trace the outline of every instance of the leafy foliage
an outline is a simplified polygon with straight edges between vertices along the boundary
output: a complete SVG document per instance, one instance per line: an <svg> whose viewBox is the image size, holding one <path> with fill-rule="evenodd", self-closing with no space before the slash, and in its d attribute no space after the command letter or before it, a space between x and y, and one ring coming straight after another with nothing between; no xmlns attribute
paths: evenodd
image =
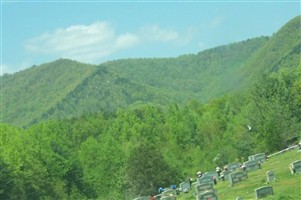
<svg viewBox="0 0 301 200"><path fill-rule="evenodd" d="M127 64L132 63L134 68L142 63L155 67L157 62L162 65L170 67L172 78L167 77L168 81L177 80L174 84L157 81L151 85L153 76L145 76L145 81L139 76L133 75L132 79L127 78L127 68L123 73L120 68L125 62L118 61L98 66L77 69L81 64L68 60L61 60L30 69L16 74L3 76L4 88L1 98L7 96L11 103L4 99L4 105L15 106L14 110L5 109L2 120L11 120L10 124L0 123L1 152L0 157L0 196L9 199L130 199L137 195L147 195L155 193L159 186L168 187L195 175L196 171L211 171L216 166L235 161L245 161L249 155L261 152L271 153L295 142L301 135L301 64L295 60L296 49L294 40L290 46L284 45L285 50L291 47L290 51L276 62L280 64L277 69L273 67L246 89L236 93L230 93L202 102L198 96L184 97L192 91L185 93L187 80L191 73L184 71L180 77L176 77L178 67L183 65L176 64L176 60L187 64L202 57L202 53L196 56L189 55L175 59L126 60ZM40 94L46 98L35 105L34 95L30 92L39 84L28 83L40 80L32 70L48 70L56 76L60 72L65 75L66 84L61 77L53 83L55 89L59 90L57 95L43 83L38 87L44 88ZM219 74L219 72L209 71L221 62L226 62L227 56L220 60L215 58L229 51L232 59L233 49L247 47L240 43L235 45L209 50L200 61L206 58L217 63L206 66L211 69L205 73ZM275 41L291 41L284 38L283 33L277 33L265 43L266 38L246 42L258 43L251 48L257 48L266 43L255 57L263 58L268 47L272 47ZM28 107L24 105L17 106L21 101L18 95L24 95L25 99L32 103L33 112L24 112ZM19 85L26 80L20 77L26 73L29 82L24 82L21 88L25 90L19 93L19 88L7 85L13 80ZM76 72L68 72L71 76L66 75L64 64L73 66ZM241 58L231 70L236 71L245 58ZM289 27L298 22L299 16L287 25ZM80 72L86 75L73 79L73 75ZM116 99L117 105L110 104L102 98L112 101ZM50 76L46 73L42 76L49 81ZM52 72L48 66L59 67ZM174 61L175 69L167 64ZM256 63L252 57L247 64ZM265 61L268 68L274 63ZM34 118L38 121L29 126ZM178 98L178 104L175 94L182 94ZM25 124L29 127L17 127ZM164 79L159 74L157 79ZM11 119L19 114L16 120ZM181 85L181 79L186 83ZM117 77L116 70L120 70ZM218 76L212 80L222 78ZM172 90L165 95L167 90ZM248 129L249 124L253 129ZM99 86L101 90L94 88Z"/></svg>

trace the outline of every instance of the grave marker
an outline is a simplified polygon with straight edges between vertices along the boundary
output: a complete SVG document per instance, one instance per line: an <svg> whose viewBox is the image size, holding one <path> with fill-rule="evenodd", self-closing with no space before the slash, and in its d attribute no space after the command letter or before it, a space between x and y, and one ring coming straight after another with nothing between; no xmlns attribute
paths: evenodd
<svg viewBox="0 0 301 200"><path fill-rule="evenodd" d="M248 178L247 171L236 171L238 172L234 172L229 175L229 178L231 186L232 186L237 183L247 179Z"/></svg>
<svg viewBox="0 0 301 200"><path fill-rule="evenodd" d="M265 162L266 160L266 154L264 153L257 153L259 154L252 155L248 157L248 161L251 161L256 160L261 162Z"/></svg>
<svg viewBox="0 0 301 200"><path fill-rule="evenodd" d="M207 176L203 176L198 178L197 179L198 184L206 183L210 183L214 184L214 182L213 178L208 176L206 177Z"/></svg>
<svg viewBox="0 0 301 200"><path fill-rule="evenodd" d="M265 153L260 153L253 155L253 160L257 160L257 161L261 162L261 163L266 161L266 157Z"/></svg>
<svg viewBox="0 0 301 200"><path fill-rule="evenodd" d="M208 190L209 191L215 191L213 187L213 184L211 183L203 183L195 186L196 192L197 194L202 193Z"/></svg>
<svg viewBox="0 0 301 200"><path fill-rule="evenodd" d="M179 188L180 186L180 190L181 192L186 191L191 189L191 186L189 181L184 182L180 183Z"/></svg>
<svg viewBox="0 0 301 200"><path fill-rule="evenodd" d="M292 162L289 166L289 168L292 174L299 173L301 172L301 160L299 160Z"/></svg>
<svg viewBox="0 0 301 200"><path fill-rule="evenodd" d="M229 180L229 176L231 172L228 170L224 171L222 171L221 174L221 176L225 177L224 178L224 180Z"/></svg>
<svg viewBox="0 0 301 200"><path fill-rule="evenodd" d="M211 192L209 191L207 192L206 192L199 194L196 196L196 200L218 200L217 194L215 192Z"/></svg>
<svg viewBox="0 0 301 200"><path fill-rule="evenodd" d="M250 161L244 162L243 164L248 172L250 171L254 171L261 168L260 162L259 164L257 160L252 160Z"/></svg>
<svg viewBox="0 0 301 200"><path fill-rule="evenodd" d="M268 171L266 172L267 178L267 183L274 181L276 179L273 171Z"/></svg>
<svg viewBox="0 0 301 200"><path fill-rule="evenodd" d="M203 175L203 177L212 177L210 178L216 177L217 179L218 175L216 171L211 171L209 172L205 172Z"/></svg>
<svg viewBox="0 0 301 200"><path fill-rule="evenodd" d="M273 190L272 186L266 186L262 187L255 189L255 198L258 199L265 197L269 195L273 195Z"/></svg>
<svg viewBox="0 0 301 200"><path fill-rule="evenodd" d="M231 163L227 165L228 170L231 172L235 171L235 170L240 168L240 163Z"/></svg>

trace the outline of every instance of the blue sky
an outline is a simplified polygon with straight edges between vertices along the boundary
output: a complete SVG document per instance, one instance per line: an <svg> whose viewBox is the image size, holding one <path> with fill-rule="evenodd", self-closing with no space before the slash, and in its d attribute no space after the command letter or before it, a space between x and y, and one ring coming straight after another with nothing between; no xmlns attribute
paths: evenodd
<svg viewBox="0 0 301 200"><path fill-rule="evenodd" d="M206 49L261 36L271 36L292 18L300 14L300 1L189 1L68 1L24 1L1 0L1 74L18 72L32 66L53 61L59 58L68 58L91 64L99 64L106 61L124 58L159 57L175 57L183 54L196 53Z"/></svg>

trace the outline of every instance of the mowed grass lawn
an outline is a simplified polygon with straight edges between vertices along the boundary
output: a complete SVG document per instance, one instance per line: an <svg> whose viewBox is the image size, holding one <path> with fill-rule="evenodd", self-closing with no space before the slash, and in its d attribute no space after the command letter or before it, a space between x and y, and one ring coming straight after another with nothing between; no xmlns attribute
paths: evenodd
<svg viewBox="0 0 301 200"><path fill-rule="evenodd" d="M270 195L262 199L269 200L301 200L301 173L291 174L289 168L289 164L297 160L301 160L301 152L298 152L297 148L295 148L272 157L267 161L262 164L262 168L256 171L250 172L248 174L248 179L244 181L238 183L231 187L229 181L219 181L214 187L217 191L217 193L219 200L234 200L238 197L240 197L244 200L250 200L255 199L255 189L264 186L268 185L273 187L274 195ZM197 198L194 196L195 188L191 188L193 189L188 193L183 193L178 196L176 200L194 200ZM267 179L266 172L270 170L273 171L276 178L276 180L270 183L267 183Z"/></svg>

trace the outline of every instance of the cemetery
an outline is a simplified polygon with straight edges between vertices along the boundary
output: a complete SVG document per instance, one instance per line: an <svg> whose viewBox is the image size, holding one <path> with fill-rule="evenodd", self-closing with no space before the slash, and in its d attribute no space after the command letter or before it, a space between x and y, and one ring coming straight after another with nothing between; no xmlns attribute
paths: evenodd
<svg viewBox="0 0 301 200"><path fill-rule="evenodd" d="M206 191L210 191L215 192L215 191L214 187L212 183L200 183L202 184L198 184L195 186L195 190L196 194L200 194L206 192Z"/></svg>
<svg viewBox="0 0 301 200"><path fill-rule="evenodd" d="M240 168L240 163L231 163L227 165L228 170L231 172L232 172Z"/></svg>
<svg viewBox="0 0 301 200"><path fill-rule="evenodd" d="M270 170L266 172L267 178L267 183L269 183L276 180L275 176L273 171Z"/></svg>
<svg viewBox="0 0 301 200"><path fill-rule="evenodd" d="M217 194L215 192L211 191L206 191L202 193L197 195L196 200L210 200L208 199L213 200L218 200Z"/></svg>
<svg viewBox="0 0 301 200"><path fill-rule="evenodd" d="M242 171L237 171L232 173L229 175L230 185L233 186L233 185L238 183L242 181L247 179L248 178L247 171L241 170Z"/></svg>
<svg viewBox="0 0 301 200"><path fill-rule="evenodd" d="M253 171L257 170L261 168L261 163L259 161L255 160L250 160L248 161L243 163L243 165L246 169L246 171Z"/></svg>
<svg viewBox="0 0 301 200"><path fill-rule="evenodd" d="M208 199L212 200L235 199L239 200L248 199L264 199L271 195L279 197L286 186L280 181L285 178L287 184L296 186L301 184L301 160L297 160L300 158L301 154L293 149L293 151L286 151L275 156L266 161L266 154L256 154L248 157L249 160L245 162L246 166L246 170L242 170L239 168L240 164L235 162L227 164L228 170L226 171L227 179L223 181L218 179L216 184L214 184L213 179L218 174L214 171L205 172L201 177L195 177L192 183L185 181L178 184L177 189L165 188L161 194L154 196L154 200L208 200ZM150 197L139 197L133 200L145 200L150 199ZM301 194L298 196L292 196L292 199L301 199ZM258 161L262 162L262 165L258 165ZM276 180L276 176L277 174L277 182ZM178 190L181 193L177 193Z"/></svg>
<svg viewBox="0 0 301 200"><path fill-rule="evenodd" d="M301 172L301 160L297 160L299 161L294 161L294 162L290 164L289 168L292 174L299 173Z"/></svg>
<svg viewBox="0 0 301 200"><path fill-rule="evenodd" d="M213 171L209 171L211 172L205 172L203 175L203 177L209 177L213 178L216 177L214 178L218 177L218 176L217 172Z"/></svg>
<svg viewBox="0 0 301 200"><path fill-rule="evenodd" d="M198 177L197 180L198 185L199 184L206 183L210 183L214 184L214 180L213 177L209 176L201 176L203 177Z"/></svg>
<svg viewBox="0 0 301 200"><path fill-rule="evenodd" d="M180 186L179 184L180 190L179 188L180 192L186 192L187 191L188 192L191 188L190 182L188 181L180 183Z"/></svg>
<svg viewBox="0 0 301 200"><path fill-rule="evenodd" d="M255 189L255 195L256 199L259 199L265 197L269 195L273 195L274 194L273 191L273 187L271 186L265 186Z"/></svg>
<svg viewBox="0 0 301 200"><path fill-rule="evenodd" d="M266 161L266 157L265 153L257 153L259 154L252 155L248 157L249 161L255 160L261 162L261 163Z"/></svg>

